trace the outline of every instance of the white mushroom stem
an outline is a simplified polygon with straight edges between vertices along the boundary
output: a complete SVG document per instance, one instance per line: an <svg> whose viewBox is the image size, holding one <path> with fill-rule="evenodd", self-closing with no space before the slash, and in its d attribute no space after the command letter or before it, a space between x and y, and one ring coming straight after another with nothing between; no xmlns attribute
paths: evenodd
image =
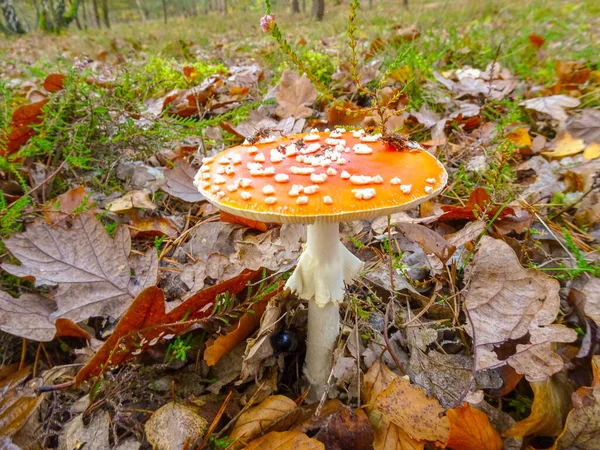
<svg viewBox="0 0 600 450"><path fill-rule="evenodd" d="M333 350L339 331L339 305L344 299L345 284L350 284L364 264L340 242L339 223L317 223L308 226L306 247L299 260L295 271L286 283L286 287L303 299L309 300L309 312L307 350L304 372L312 387L310 396L316 399L323 391L331 371Z"/></svg>

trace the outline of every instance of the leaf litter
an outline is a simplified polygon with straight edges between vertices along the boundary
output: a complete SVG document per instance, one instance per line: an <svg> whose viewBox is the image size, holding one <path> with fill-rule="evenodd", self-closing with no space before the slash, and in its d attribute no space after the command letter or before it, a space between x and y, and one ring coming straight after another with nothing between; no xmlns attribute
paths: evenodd
<svg viewBox="0 0 600 450"><path fill-rule="evenodd" d="M368 264L358 283L351 288L327 400L321 405L305 405L301 373L306 325L306 306L282 291L283 281L296 262L306 238L302 227L246 221L219 215L192 184L202 158L262 133L289 134L335 126L378 126L382 118L365 111L376 101L355 86L352 64L333 50L338 37L298 41L332 60L331 68L321 61L312 66L348 114L319 93L307 73L269 68L267 41L245 41L258 57L250 62L236 53L241 46L227 37L211 52L192 44L196 57L225 62L204 76L201 65L184 55L158 88L146 85L129 107L110 108L100 141L116 153L79 166L76 153L47 158L44 129L78 82L93 90L92 102L111 97L124 83L116 64L143 65L133 43L116 38L110 51L85 65L92 75L61 69L45 76L19 73L9 83L15 94L0 125L0 155L19 169L0 172L3 218L3 281L0 302L3 359L0 378L0 428L17 443L23 430L46 412L72 408L75 417L66 425L55 422L43 432L71 447L86 439L91 448L118 448L118 441L147 442L155 448L183 448L193 440L208 448L326 448L424 449L438 444L457 450L511 448L595 449L598 445L598 353L596 326L600 320L598 278L598 181L600 149L597 100L598 76L589 62L561 59L549 53L552 37L540 29L522 39L531 48L529 64L555 67L550 79L540 82L505 59L502 51L486 60L470 59L468 46L445 54L430 68L404 62L387 73L386 51L405 45L431 44L432 37L420 25L398 24L359 40L360 75L364 86L383 76L381 98L396 99L381 110L388 129L410 135L447 164L451 182L443 196L415 210L387 217L344 226L344 244ZM162 126L147 154L140 135ZM35 394L40 384L58 384L60 394ZM275 338L282 335L294 342L293 350L281 350ZM219 391L213 413L200 399ZM76 362L82 365L56 376L50 373ZM77 406L90 387L93 401ZM124 138L126 125L136 130Z"/></svg>

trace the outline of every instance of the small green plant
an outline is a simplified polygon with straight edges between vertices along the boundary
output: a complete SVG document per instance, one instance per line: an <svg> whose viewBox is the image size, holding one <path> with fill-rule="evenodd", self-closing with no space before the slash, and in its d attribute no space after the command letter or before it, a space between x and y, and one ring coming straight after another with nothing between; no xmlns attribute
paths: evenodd
<svg viewBox="0 0 600 450"><path fill-rule="evenodd" d="M184 339L180 336L177 336L174 340L170 342L165 355L166 361L168 363L175 360L179 360L183 362L187 361L188 354L191 349L190 343L192 338L192 334L187 334Z"/></svg>
<svg viewBox="0 0 600 450"><path fill-rule="evenodd" d="M162 248L162 246L166 238L166 235L164 235L159 237L157 236L154 237L154 246L157 252L158 256L160 256Z"/></svg>

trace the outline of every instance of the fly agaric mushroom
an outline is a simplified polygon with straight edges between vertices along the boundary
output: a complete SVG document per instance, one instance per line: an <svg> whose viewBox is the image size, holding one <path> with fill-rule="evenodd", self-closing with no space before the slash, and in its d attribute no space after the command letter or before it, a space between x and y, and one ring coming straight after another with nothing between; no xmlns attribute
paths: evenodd
<svg viewBox="0 0 600 450"><path fill-rule="evenodd" d="M316 400L323 392L332 367L332 355L339 332L339 305L344 299L345 284L351 284L364 264L340 243L339 222L371 218L390 214L413 207L440 193L447 181L447 174L441 163L417 144L409 141L406 150L399 150L383 142L378 135L370 136L363 131L347 131L339 129L331 132L300 134L276 138L269 137L253 144L246 142L203 160L203 165L195 178L195 184L208 201L227 213L263 222L300 223L308 225L306 246L286 286L301 298L309 301L307 351L304 373L311 385L311 397Z"/></svg>

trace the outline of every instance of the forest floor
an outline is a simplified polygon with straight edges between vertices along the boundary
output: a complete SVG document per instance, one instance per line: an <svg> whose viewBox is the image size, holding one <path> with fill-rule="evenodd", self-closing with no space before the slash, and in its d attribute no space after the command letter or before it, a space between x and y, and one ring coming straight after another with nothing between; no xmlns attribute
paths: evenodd
<svg viewBox="0 0 600 450"><path fill-rule="evenodd" d="M442 446L456 450L541 449L600 449L600 34L600 5L593 1L431 1L403 9L397 1L375 1L372 10L362 4L356 17L356 67L366 91L354 84L348 33L348 5L329 6L323 23L275 9L275 21L304 66L299 70L271 36L259 28L262 9L152 22L117 23L109 30L70 30L61 35L33 34L0 42L0 449L219 449L232 448L421 449ZM403 214L341 224L342 243L366 264L347 294L328 396L319 404L306 404L302 374L307 320L306 303L282 290L306 239L304 226L267 224L222 217L191 183L203 159L267 129L275 135L339 127L377 130L384 116L386 133L406 134L443 162L450 176L443 194ZM339 101L352 115L331 107Z"/></svg>

